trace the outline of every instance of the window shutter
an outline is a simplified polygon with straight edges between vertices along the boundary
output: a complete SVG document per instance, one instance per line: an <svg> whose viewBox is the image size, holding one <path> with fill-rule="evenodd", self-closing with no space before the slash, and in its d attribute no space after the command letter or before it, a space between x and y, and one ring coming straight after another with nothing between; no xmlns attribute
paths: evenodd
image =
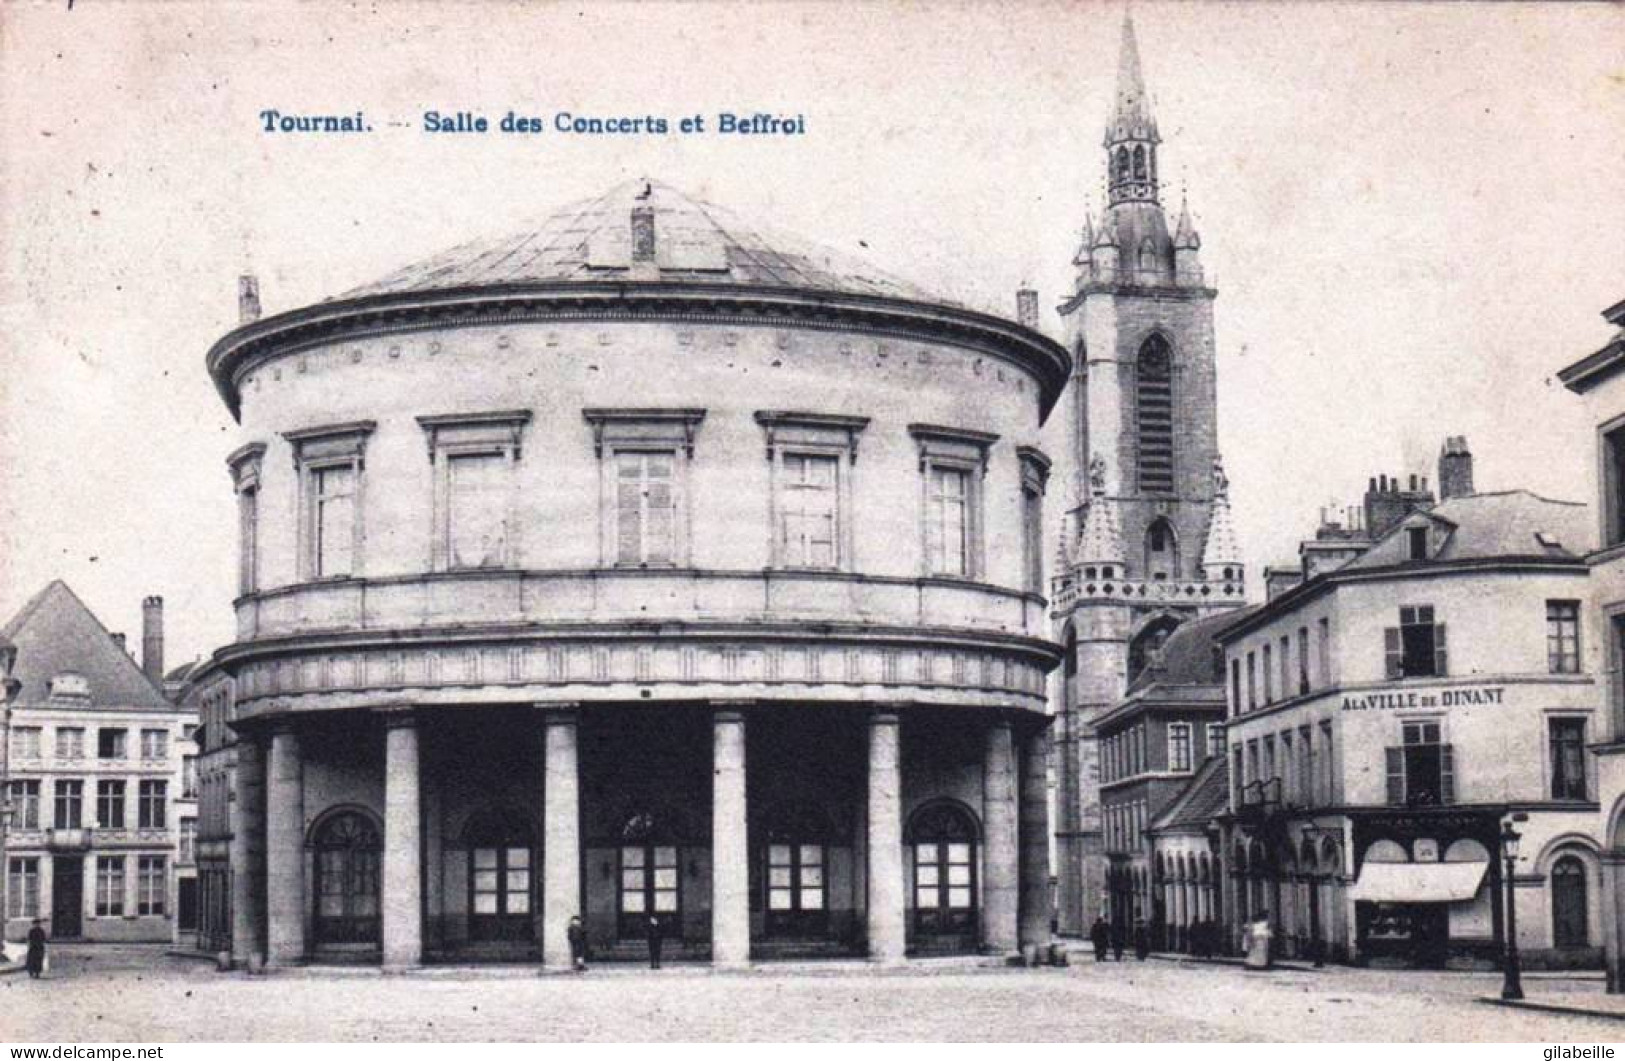
<svg viewBox="0 0 1625 1061"><path fill-rule="evenodd" d="M1399 628L1394 627L1384 629L1385 671L1386 678L1391 680L1403 677L1403 656L1401 636Z"/></svg>
<svg viewBox="0 0 1625 1061"><path fill-rule="evenodd" d="M1446 631L1445 624L1439 623L1433 626L1434 637L1435 675L1441 677L1448 676L1446 638Z"/></svg>
<svg viewBox="0 0 1625 1061"><path fill-rule="evenodd" d="M641 484L634 471L629 475L625 469L617 484L617 556L620 563L636 563L642 559L641 498Z"/></svg>
<svg viewBox="0 0 1625 1061"><path fill-rule="evenodd" d="M1386 750L1387 789L1387 801L1389 805L1403 805L1405 796L1404 752L1402 748L1389 746Z"/></svg>
<svg viewBox="0 0 1625 1061"><path fill-rule="evenodd" d="M1446 805L1453 804L1455 800L1453 746L1449 745L1443 745L1440 750L1441 774L1441 787L1440 802Z"/></svg>

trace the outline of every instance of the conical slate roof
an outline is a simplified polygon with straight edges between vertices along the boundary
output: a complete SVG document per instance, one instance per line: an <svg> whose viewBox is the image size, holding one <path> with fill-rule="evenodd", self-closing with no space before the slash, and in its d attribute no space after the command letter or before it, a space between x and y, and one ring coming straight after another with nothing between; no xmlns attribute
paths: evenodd
<svg viewBox="0 0 1625 1061"><path fill-rule="evenodd" d="M534 226L508 236L471 242L405 267L373 283L345 292L343 300L404 293L577 281L659 281L822 290L948 304L953 303L873 267L857 257L749 222L722 208L658 182L640 178L617 186L600 195L567 205ZM653 241L652 260L636 260L633 246L634 210L652 214Z"/></svg>
<svg viewBox="0 0 1625 1061"><path fill-rule="evenodd" d="M1076 564L1091 565L1109 564L1126 565L1126 550L1123 544L1114 504L1103 496L1096 495L1087 507L1075 557Z"/></svg>
<svg viewBox="0 0 1625 1061"><path fill-rule="evenodd" d="M1242 564L1242 555L1238 539L1233 525L1230 508L1227 497L1221 493L1214 498L1210 512L1208 532L1204 546L1202 562L1204 568L1216 566L1238 565Z"/></svg>
<svg viewBox="0 0 1625 1061"><path fill-rule="evenodd" d="M1156 125L1147 96L1132 18L1125 14L1122 30L1115 103L1111 123L1107 136L1108 141L1145 138L1156 139L1157 134Z"/></svg>

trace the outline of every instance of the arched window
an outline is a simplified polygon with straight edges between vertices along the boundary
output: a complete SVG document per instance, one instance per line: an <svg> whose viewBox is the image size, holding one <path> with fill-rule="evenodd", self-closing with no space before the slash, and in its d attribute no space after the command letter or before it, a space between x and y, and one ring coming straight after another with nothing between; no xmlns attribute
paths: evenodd
<svg viewBox="0 0 1625 1061"><path fill-rule="evenodd" d="M1139 446L1138 472L1140 490L1151 493L1172 493L1174 485L1174 458L1172 352L1167 340L1155 333L1141 345L1136 365L1136 424Z"/></svg>
<svg viewBox="0 0 1625 1061"><path fill-rule="evenodd" d="M1119 182L1126 182L1130 176L1130 156L1126 147L1119 147L1116 154L1116 164L1117 178Z"/></svg>
<svg viewBox="0 0 1625 1061"><path fill-rule="evenodd" d="M644 808L628 814L620 830L618 893L618 933L621 938L642 939L646 937L648 920L651 916L658 918L662 935L681 936L680 846L674 820Z"/></svg>
<svg viewBox="0 0 1625 1061"><path fill-rule="evenodd" d="M1147 165L1146 152L1144 146L1136 146L1133 155L1133 175L1136 180L1145 180L1147 176Z"/></svg>
<svg viewBox="0 0 1625 1061"><path fill-rule="evenodd" d="M1142 241L1139 250L1138 266L1141 271L1155 271L1159 266L1155 245L1149 237Z"/></svg>
<svg viewBox="0 0 1625 1061"><path fill-rule="evenodd" d="M764 853L766 868L766 930L771 935L805 936L826 934L829 927L827 893L830 849L835 836L829 818L822 808L806 803L792 803L774 807L765 824L767 842Z"/></svg>
<svg viewBox="0 0 1625 1061"><path fill-rule="evenodd" d="M465 829L464 840L469 852L469 935L472 940L530 939L534 934L532 917L535 867L534 833L528 820L519 812L506 808L493 808L473 817Z"/></svg>
<svg viewBox="0 0 1625 1061"><path fill-rule="evenodd" d="M1172 524L1165 518L1159 517L1150 524L1145 535L1143 569L1145 577L1151 581L1166 581L1177 580L1181 569L1176 535Z"/></svg>
<svg viewBox="0 0 1625 1061"><path fill-rule="evenodd" d="M382 844L377 826L369 816L357 810L344 810L332 814L317 825L313 839L315 854L315 939L316 943L377 944L380 940L379 903L379 867Z"/></svg>
<svg viewBox="0 0 1625 1061"><path fill-rule="evenodd" d="M914 862L915 924L917 933L923 936L957 936L974 938L977 927L976 882L978 828L969 812L955 804L943 802L930 804L916 812L909 822L908 839Z"/></svg>
<svg viewBox="0 0 1625 1061"><path fill-rule="evenodd" d="M1565 855L1557 860L1551 869L1550 880L1554 945L1559 948L1584 948L1589 946L1587 881L1585 865L1577 856Z"/></svg>

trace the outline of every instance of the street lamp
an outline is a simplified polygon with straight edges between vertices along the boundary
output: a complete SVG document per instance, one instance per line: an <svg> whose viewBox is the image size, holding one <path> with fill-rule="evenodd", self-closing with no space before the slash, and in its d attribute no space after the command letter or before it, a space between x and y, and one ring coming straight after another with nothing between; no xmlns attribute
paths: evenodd
<svg viewBox="0 0 1625 1061"><path fill-rule="evenodd" d="M1524 998L1521 983L1521 974L1517 938L1514 875L1520 836L1510 821L1503 823L1500 840L1505 862L1503 885L1505 892L1507 941L1502 996L1503 1000L1520 1000Z"/></svg>

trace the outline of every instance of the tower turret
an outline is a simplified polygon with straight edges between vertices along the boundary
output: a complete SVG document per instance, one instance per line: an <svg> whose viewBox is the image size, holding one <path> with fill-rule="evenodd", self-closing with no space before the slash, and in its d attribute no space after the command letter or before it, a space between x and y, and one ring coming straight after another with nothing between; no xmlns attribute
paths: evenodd
<svg viewBox="0 0 1625 1061"><path fill-rule="evenodd" d="M1183 285L1200 286L1203 282L1203 273L1199 258L1200 240L1190 216L1187 203L1182 199L1181 209L1173 242L1176 283Z"/></svg>
<svg viewBox="0 0 1625 1061"><path fill-rule="evenodd" d="M1120 49L1118 80L1114 110L1103 141L1108 153L1108 184L1110 203L1135 202L1157 203L1158 198L1157 149L1160 139L1145 88L1132 18L1125 13Z"/></svg>

